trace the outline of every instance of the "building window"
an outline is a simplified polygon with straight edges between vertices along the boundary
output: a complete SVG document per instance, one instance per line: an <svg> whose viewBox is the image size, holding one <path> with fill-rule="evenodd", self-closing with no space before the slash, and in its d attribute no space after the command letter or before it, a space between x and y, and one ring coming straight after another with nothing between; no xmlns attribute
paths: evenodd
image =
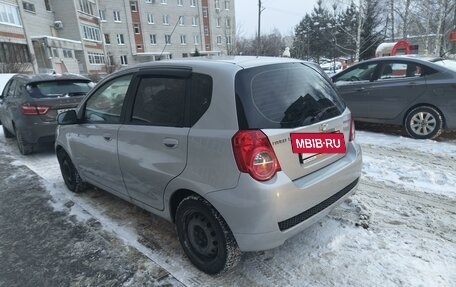
<svg viewBox="0 0 456 287"><path fill-rule="evenodd" d="M120 55L120 59L121 65L128 65L127 57L126 55L122 55L121 57Z"/></svg>
<svg viewBox="0 0 456 287"><path fill-rule="evenodd" d="M165 43L168 45L172 44L171 43L171 35L165 35Z"/></svg>
<svg viewBox="0 0 456 287"><path fill-rule="evenodd" d="M0 2L0 23L10 25L22 26L21 19L19 15L18 7L6 4Z"/></svg>
<svg viewBox="0 0 456 287"><path fill-rule="evenodd" d="M230 8L230 1L225 1L225 10L229 10Z"/></svg>
<svg viewBox="0 0 456 287"><path fill-rule="evenodd" d="M96 15L94 14L95 8L94 10L95 5L96 4L91 1L87 0L79 0L79 7L81 12L92 15Z"/></svg>
<svg viewBox="0 0 456 287"><path fill-rule="evenodd" d="M135 1L130 1L130 5L131 9L132 12L136 12L138 11L137 8L137 2Z"/></svg>
<svg viewBox="0 0 456 287"><path fill-rule="evenodd" d="M154 1L150 0L145 0L145 3L152 3Z"/></svg>
<svg viewBox="0 0 456 287"><path fill-rule="evenodd" d="M180 16L179 18L179 22L178 20L180 26L183 26L184 24L184 16Z"/></svg>
<svg viewBox="0 0 456 287"><path fill-rule="evenodd" d="M169 25L169 15L163 15L163 25Z"/></svg>
<svg viewBox="0 0 456 287"><path fill-rule="evenodd" d="M73 58L73 54L72 50L68 49L63 49L63 54L64 58Z"/></svg>
<svg viewBox="0 0 456 287"><path fill-rule="evenodd" d="M161 4L167 4L167 0L161 0Z"/></svg>
<svg viewBox="0 0 456 287"><path fill-rule="evenodd" d="M115 22L121 22L120 13L120 11L113 11L114 21Z"/></svg>
<svg viewBox="0 0 456 287"><path fill-rule="evenodd" d="M191 7L195 7L196 5L196 0L190 0L190 5Z"/></svg>
<svg viewBox="0 0 456 287"><path fill-rule="evenodd" d="M181 44L182 45L186 45L186 35L182 35L180 36Z"/></svg>
<svg viewBox="0 0 456 287"><path fill-rule="evenodd" d="M45 7L47 11L52 11L51 5L50 4L50 0L44 0Z"/></svg>
<svg viewBox="0 0 456 287"><path fill-rule="evenodd" d="M101 42L101 36L99 28L91 26L85 25L81 25L81 26L83 33L83 39L88 40L98 41Z"/></svg>
<svg viewBox="0 0 456 287"><path fill-rule="evenodd" d="M101 21L105 22L106 20L106 10L99 10L99 17Z"/></svg>
<svg viewBox="0 0 456 287"><path fill-rule="evenodd" d="M208 17L208 8L207 7L203 7L203 17L206 18Z"/></svg>
<svg viewBox="0 0 456 287"><path fill-rule="evenodd" d="M108 34L104 34L105 42L106 46L107 45L111 44L110 37L110 35Z"/></svg>
<svg viewBox="0 0 456 287"><path fill-rule="evenodd" d="M197 18L198 17L194 16L192 18L192 26L197 26Z"/></svg>
<svg viewBox="0 0 456 287"><path fill-rule="evenodd" d="M105 55L102 53L98 53L88 52L89 63L91 64L95 64L100 65L105 64Z"/></svg>
<svg viewBox="0 0 456 287"><path fill-rule="evenodd" d="M141 33L140 26L139 24L133 24L134 33L136 34L140 34Z"/></svg>
<svg viewBox="0 0 456 287"><path fill-rule="evenodd" d="M123 45L125 44L124 39L124 35L122 34L117 34L116 38L117 40L117 44L119 45Z"/></svg>
<svg viewBox="0 0 456 287"><path fill-rule="evenodd" d="M194 44L197 45L199 44L199 35L194 35L193 38Z"/></svg>
<svg viewBox="0 0 456 287"><path fill-rule="evenodd" d="M179 6L183 6L183 0L177 0L177 5Z"/></svg>
<svg viewBox="0 0 456 287"><path fill-rule="evenodd" d="M57 48L52 48L52 54L54 58L59 58L59 52Z"/></svg>
<svg viewBox="0 0 456 287"><path fill-rule="evenodd" d="M209 36L209 30L207 26L205 26L204 29L204 34L205 36Z"/></svg>
<svg viewBox="0 0 456 287"><path fill-rule="evenodd" d="M149 13L147 14L148 24L154 24L154 18L152 13Z"/></svg>
<svg viewBox="0 0 456 287"><path fill-rule="evenodd" d="M220 10L220 1L219 0L215 0L215 6L216 10Z"/></svg>
<svg viewBox="0 0 456 287"><path fill-rule="evenodd" d="M230 28L231 27L231 23L230 18L226 18L225 22L225 26L226 28Z"/></svg>
<svg viewBox="0 0 456 287"><path fill-rule="evenodd" d="M231 45L232 43L232 41L231 36L226 36L226 43L227 45Z"/></svg>
<svg viewBox="0 0 456 287"><path fill-rule="evenodd" d="M156 34L150 34L150 41L152 45L156 45L157 43L156 38Z"/></svg>
<svg viewBox="0 0 456 287"><path fill-rule="evenodd" d="M31 12L35 13L36 12L35 7L36 6L32 3L26 2L24 0L23 5L23 7L25 11Z"/></svg>
<svg viewBox="0 0 456 287"><path fill-rule="evenodd" d="M220 35L218 35L216 39L217 45L221 45L222 43L222 36Z"/></svg>
<svg viewBox="0 0 456 287"><path fill-rule="evenodd" d="M222 18L218 17L216 19L216 27L221 27L221 19Z"/></svg>

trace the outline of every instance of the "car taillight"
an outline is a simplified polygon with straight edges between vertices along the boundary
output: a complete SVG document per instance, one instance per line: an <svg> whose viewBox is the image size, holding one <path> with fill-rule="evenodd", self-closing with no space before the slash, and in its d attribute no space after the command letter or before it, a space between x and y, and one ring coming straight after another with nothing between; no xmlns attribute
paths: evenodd
<svg viewBox="0 0 456 287"><path fill-rule="evenodd" d="M36 106L28 103L26 103L21 105L21 110L24 115L44 115L49 111L50 107L41 105Z"/></svg>
<svg viewBox="0 0 456 287"><path fill-rule="evenodd" d="M238 167L241 172L249 173L253 178L259 181L265 181L271 179L281 168L277 158L268 139L264 133L259 130L240 130L232 137L232 143L235 159Z"/></svg>
<svg viewBox="0 0 456 287"><path fill-rule="evenodd" d="M355 138L355 122L353 118L351 118L350 123L350 130L349 141L353 141Z"/></svg>

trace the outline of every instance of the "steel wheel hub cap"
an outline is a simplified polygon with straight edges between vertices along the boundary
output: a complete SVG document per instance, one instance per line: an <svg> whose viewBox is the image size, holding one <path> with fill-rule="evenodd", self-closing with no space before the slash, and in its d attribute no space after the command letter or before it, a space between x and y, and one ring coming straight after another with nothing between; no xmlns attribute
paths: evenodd
<svg viewBox="0 0 456 287"><path fill-rule="evenodd" d="M208 220L201 214L197 213L193 214L188 223L187 234L192 247L200 257L207 258L215 258L217 254L217 247L218 243L216 238L216 234L212 226Z"/></svg>

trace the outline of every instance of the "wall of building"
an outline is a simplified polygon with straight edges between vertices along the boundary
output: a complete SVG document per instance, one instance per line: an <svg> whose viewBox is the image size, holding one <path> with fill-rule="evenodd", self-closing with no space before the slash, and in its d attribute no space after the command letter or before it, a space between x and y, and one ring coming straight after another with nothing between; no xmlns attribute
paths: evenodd
<svg viewBox="0 0 456 287"><path fill-rule="evenodd" d="M90 0L94 6L91 16L80 8L79 0L49 0L52 12L47 10L44 0L1 0L1 3L17 3L24 23L24 27L11 25L0 25L0 42L8 41L27 44L32 54L36 51L47 54L40 59L40 65L57 65L64 64L69 71L78 71L84 73L102 73L122 67L121 59L126 59L125 66L147 61L156 60L167 58L179 58L192 56L196 49L203 54L213 53L225 55L230 53L230 47L226 43L226 38L230 36L234 48L235 25L234 12L234 0L226 1L218 1L218 8L215 0L166 0L137 0L137 12L131 10L131 0ZM64 52L67 47L55 45L43 50L31 41L38 41L37 36L49 36L81 42L80 46L82 50L75 49L70 59L65 59ZM87 39L81 25L85 25L99 29L101 40ZM23 6L23 1L34 5L34 11L24 11ZM94 63L94 54L103 56L103 63ZM114 11L118 11L121 21L114 21ZM203 1L208 10L207 17L203 17ZM165 44L165 35L171 35L171 43ZM135 23L140 26L140 33L135 33L134 28ZM209 30L210 37L205 37L204 32L205 25ZM123 34L123 43L119 44L116 37ZM61 21L63 27L54 26L56 21ZM226 27L226 18L230 18L230 27ZM103 11L104 19L99 18L99 10ZM110 43L107 43L104 34L109 35ZM153 16L153 22L149 23L149 13ZM151 43L151 35L155 35L155 43ZM164 23L164 15L168 15L168 22ZM181 16L184 23L178 23ZM49 43L44 40L41 45ZM191 21L195 18L196 22Z"/></svg>
<svg viewBox="0 0 456 287"><path fill-rule="evenodd" d="M129 9L128 5L126 10L125 1L120 1L98 0L99 9L105 11L106 21L100 21L103 34L109 34L110 44L104 43L107 57L111 56L114 62L111 64L117 67L121 67L121 56L127 56L127 63L131 64L135 63L133 55L134 40L132 36L133 32L132 31L130 7ZM119 45L117 42L117 35L123 35L124 43ZM120 21L114 21L114 12L118 10L120 17Z"/></svg>

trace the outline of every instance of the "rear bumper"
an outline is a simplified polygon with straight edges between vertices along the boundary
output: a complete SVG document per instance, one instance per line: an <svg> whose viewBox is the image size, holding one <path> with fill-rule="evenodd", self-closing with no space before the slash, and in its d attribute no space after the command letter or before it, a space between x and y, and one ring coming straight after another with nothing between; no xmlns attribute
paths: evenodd
<svg viewBox="0 0 456 287"><path fill-rule="evenodd" d="M30 143L38 143L51 142L55 141L56 132L57 124L56 122L44 122L38 119L34 119L30 117L30 118L25 120L19 128L21 129L23 136L24 140Z"/></svg>
<svg viewBox="0 0 456 287"><path fill-rule="evenodd" d="M289 238L297 234L325 216L336 206L343 201L354 192L361 173L362 159L361 148L355 143L351 142L348 146L347 153L344 157L328 166L295 181L291 181L283 172L279 172L276 177L267 182L256 182L247 174L242 174L238 186L233 189L214 192L207 194L206 197L222 215L231 229L242 251L258 251L273 248L281 245Z"/></svg>

